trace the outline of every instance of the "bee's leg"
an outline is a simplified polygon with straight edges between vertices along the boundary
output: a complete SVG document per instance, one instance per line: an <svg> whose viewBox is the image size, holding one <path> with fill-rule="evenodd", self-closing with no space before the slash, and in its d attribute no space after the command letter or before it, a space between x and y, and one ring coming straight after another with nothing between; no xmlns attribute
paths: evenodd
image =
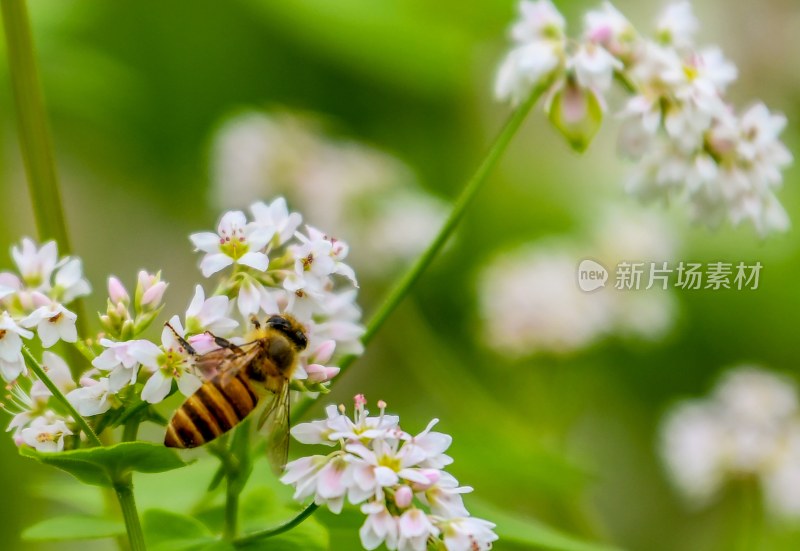
<svg viewBox="0 0 800 551"><path fill-rule="evenodd" d="M209 331L206 331L205 334L213 338L216 345L220 347L232 350L236 352L240 352L242 351L240 347L232 343L228 340L224 338L215 335Z"/></svg>
<svg viewBox="0 0 800 551"><path fill-rule="evenodd" d="M180 344L189 354L193 355L197 355L197 353L193 347L184 338L179 335L175 329L171 326L169 322L164 325L171 330Z"/></svg>
<svg viewBox="0 0 800 551"><path fill-rule="evenodd" d="M258 330L261 328L261 324L255 314L251 314L250 319L251 323L252 323L256 330Z"/></svg>

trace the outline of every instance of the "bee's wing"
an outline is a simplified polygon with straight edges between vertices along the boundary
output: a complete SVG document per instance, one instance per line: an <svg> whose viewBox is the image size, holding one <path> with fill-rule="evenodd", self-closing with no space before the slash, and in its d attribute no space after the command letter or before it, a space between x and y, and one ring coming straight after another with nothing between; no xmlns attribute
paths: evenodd
<svg viewBox="0 0 800 551"><path fill-rule="evenodd" d="M195 358L195 365L206 380L220 380L221 385L226 386L236 375L250 363L251 363L258 352L258 346L253 346L247 350L224 348L210 351Z"/></svg>
<svg viewBox="0 0 800 551"><path fill-rule="evenodd" d="M288 381L285 382L278 391L271 396L268 403L259 418L257 425L258 431L267 436L267 457L273 471L277 475L282 474L288 459L290 402L290 391Z"/></svg>

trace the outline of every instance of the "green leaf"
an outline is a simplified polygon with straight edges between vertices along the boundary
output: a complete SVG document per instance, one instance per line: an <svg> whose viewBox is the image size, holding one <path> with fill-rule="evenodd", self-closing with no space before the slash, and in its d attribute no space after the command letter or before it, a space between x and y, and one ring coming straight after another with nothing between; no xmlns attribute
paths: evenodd
<svg viewBox="0 0 800 551"><path fill-rule="evenodd" d="M143 530L149 551L233 551L231 543L221 541L212 535L206 526L194 518L160 509L153 509L143 512Z"/></svg>
<svg viewBox="0 0 800 551"><path fill-rule="evenodd" d="M603 118L603 109L599 98L593 91L582 88L568 80L556 94L548 107L548 113L550 121L564 136L572 148L578 152L582 152L586 150L601 126Z"/></svg>
<svg viewBox="0 0 800 551"><path fill-rule="evenodd" d="M119 536L127 533L123 522L106 518L83 516L60 516L62 517L51 518L38 523L24 530L21 536L24 541L53 541L76 540L86 540L106 538Z"/></svg>
<svg viewBox="0 0 800 551"><path fill-rule="evenodd" d="M126 442L111 446L90 448L53 453L41 453L26 447L20 448L21 455L37 460L41 463L59 468L73 475L84 483L102 486L111 486L114 480L131 471L150 473L163 472L183 467L188 464L181 459L175 451L158 444L146 442Z"/></svg>
<svg viewBox="0 0 800 551"><path fill-rule="evenodd" d="M473 515L496 523L495 531L502 541L530 546L535 549L554 551L621 551L620 548L600 543L588 542L567 534L538 521L506 512L490 504L472 498L469 503L469 509Z"/></svg>

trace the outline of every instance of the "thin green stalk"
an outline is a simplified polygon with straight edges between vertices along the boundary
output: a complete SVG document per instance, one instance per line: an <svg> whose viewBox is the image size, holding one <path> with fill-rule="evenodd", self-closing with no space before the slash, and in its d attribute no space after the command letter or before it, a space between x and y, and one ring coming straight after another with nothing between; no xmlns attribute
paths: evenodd
<svg viewBox="0 0 800 551"><path fill-rule="evenodd" d="M131 551L146 551L144 537L136 505L133 491L132 476L129 474L120 480L114 483L114 487L123 515L130 545Z"/></svg>
<svg viewBox="0 0 800 551"><path fill-rule="evenodd" d="M319 506L313 503L308 506L298 515L285 523L273 528L258 531L248 534L233 541L234 547L242 547L253 542L281 534L290 530L300 524L317 510Z"/></svg>
<svg viewBox="0 0 800 551"><path fill-rule="evenodd" d="M28 180L28 187L39 239L43 241L54 239L63 255L71 252L54 158L53 149L45 109L42 90L35 58L30 23L25 0L0 0L8 54L8 62L17 116L20 146ZM86 319L82 302L77 300L72 306L78 316L76 323L81 336L86 337Z"/></svg>
<svg viewBox="0 0 800 551"><path fill-rule="evenodd" d="M69 412L73 419L80 427L91 443L97 446L102 446L102 443L98 437L86 421L77 411L61 391L52 381L47 374L43 366L39 363L26 346L22 346L22 353L27 365L44 384L57 400L59 400Z"/></svg>
<svg viewBox="0 0 800 551"><path fill-rule="evenodd" d="M238 520L239 498L240 491L233 482L233 480L229 478L226 485L226 496L224 526L223 537L229 541L233 541L236 537L238 530Z"/></svg>
<svg viewBox="0 0 800 551"><path fill-rule="evenodd" d="M529 98L512 113L493 143L486 156L455 202L449 216L433 240L411 267L397 282L377 311L373 314L366 326L366 330L361 340L363 344L367 345L406 296L452 235L469 207L502 157L512 139L524 121L531 109L551 84L551 80L547 80L534 89ZM315 401L310 398L305 398L294 407L293 418L298 419L304 415ZM346 356L339 364L341 376L351 365L358 356Z"/></svg>
<svg viewBox="0 0 800 551"><path fill-rule="evenodd" d="M139 418L133 418L124 424L122 439L123 442L131 442L137 439L140 422Z"/></svg>

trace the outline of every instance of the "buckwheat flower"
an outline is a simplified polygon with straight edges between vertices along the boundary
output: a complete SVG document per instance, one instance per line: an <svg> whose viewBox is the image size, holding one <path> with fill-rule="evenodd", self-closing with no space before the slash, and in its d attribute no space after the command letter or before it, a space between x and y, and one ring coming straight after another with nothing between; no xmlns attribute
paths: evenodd
<svg viewBox="0 0 800 551"><path fill-rule="evenodd" d="M155 311L161 303L163 296L168 284L161 280L161 273L151 274L141 269L137 276L137 285L135 294L134 305L137 310ZM116 293L121 290L115 289ZM124 288L120 291L124 292Z"/></svg>
<svg viewBox="0 0 800 551"><path fill-rule="evenodd" d="M215 273L229 266L236 264L249 267L262 272L266 270L269 264L269 259L262 251L273 237L274 231L254 225L248 224L244 213L240 211L229 211L221 218L216 234L209 232L192 234L190 238L197 250L207 253L201 261L200 267L204 277L209 277Z"/></svg>
<svg viewBox="0 0 800 551"><path fill-rule="evenodd" d="M468 487L461 487L456 479L433 464L449 463L435 460L450 443L449 436L430 431L435 421L417 436L411 436L399 427L399 418L385 414L386 403L379 401L380 416L369 416L364 395L356 395L353 420L346 415L344 406L326 408L326 419L298 425L292 428L292 435L301 442L342 446L330 454L302 458L289 463L281 482L295 486L294 499L302 500L313 496L315 504L327 506L333 512L339 514L346 501L359 507L366 517L359 533L364 549L375 549L384 544L390 549L404 550L447 549L461 549L462 542L467 541L476 549L488 549L496 538L492 531L493 524L477 519L468 520L469 514L463 503L462 494L472 490Z"/></svg>
<svg viewBox="0 0 800 551"><path fill-rule="evenodd" d="M429 506L433 514L448 518L469 516L469 513L464 505L462 494L473 492L473 488L468 486L460 486L457 480L451 475L443 471L438 471L434 470L433 472L437 472L437 481L418 493L419 498L425 505Z"/></svg>
<svg viewBox="0 0 800 551"><path fill-rule="evenodd" d="M519 4L520 20L515 23L511 30L511 35L514 40L520 43L524 43L547 39L563 38L566 23L564 18L550 0L540 0L534 1L524 0Z"/></svg>
<svg viewBox="0 0 800 551"><path fill-rule="evenodd" d="M361 355L364 349L361 339L366 329L360 322L361 312L355 301L358 293L352 289L337 293L324 293L322 297L323 311L319 313L325 315L314 324L311 338L312 345L316 346L320 342L327 340L335 340L338 354L347 355Z"/></svg>
<svg viewBox="0 0 800 551"><path fill-rule="evenodd" d="M92 365L100 370L109 372L109 388L115 392L130 384L135 384L140 366L138 356L158 354L158 347L150 341L144 340L136 340L117 342L102 338L98 343L106 349L92 361Z"/></svg>
<svg viewBox="0 0 800 551"><path fill-rule="evenodd" d="M19 326L9 313L4 311L0 316L0 373L5 381L13 381L20 375L26 373L26 366L21 352L23 343L22 338L29 339L33 337L33 333Z"/></svg>
<svg viewBox="0 0 800 551"><path fill-rule="evenodd" d="M605 333L610 323L612 315L610 294L599 293L587 294L582 292L574 282L576 263L581 257L580 251L570 244L556 244L550 246L528 247L502 255L485 267L479 277L479 303L488 343L493 348L519 356L540 352L565 353L585 347Z"/></svg>
<svg viewBox="0 0 800 551"><path fill-rule="evenodd" d="M61 392L66 393L74 389L76 385L69 367L65 360L58 355L49 351L42 352L42 365L49 378ZM30 394L33 399L45 399L53 395L40 379L35 379L31 387Z"/></svg>
<svg viewBox="0 0 800 551"><path fill-rule="evenodd" d="M385 541L387 549L397 549L398 539L398 519L389 512L384 503L376 501L363 504L360 510L368 516L366 520L359 531L360 540L364 548L368 550L373 550L379 548Z"/></svg>
<svg viewBox="0 0 800 551"><path fill-rule="evenodd" d="M79 297L85 296L91 294L91 287L89 283L83 276L83 270L81 260L77 258L67 258L60 266L55 273L54 281L55 283L51 294L53 298L67 304Z"/></svg>
<svg viewBox="0 0 800 551"><path fill-rule="evenodd" d="M549 41L539 41L519 46L509 51L499 68L495 82L494 93L498 100L508 102L513 106L519 105L530 95L536 86L546 81L563 64L563 45Z"/></svg>
<svg viewBox="0 0 800 551"><path fill-rule="evenodd" d="M5 285L0 281L0 301L16 293L18 289L14 287Z"/></svg>
<svg viewBox="0 0 800 551"><path fill-rule="evenodd" d="M611 86L614 72L623 68L624 64L602 47L591 42L581 45L578 49L569 59L567 66L575 71L577 81L580 86L601 92L607 91Z"/></svg>
<svg viewBox="0 0 800 551"><path fill-rule="evenodd" d="M425 551L428 547L428 538L435 537L441 532L438 528L432 524L431 520L425 512L419 509L412 507L403 513L398 520L398 545L397 549L400 551Z"/></svg>
<svg viewBox="0 0 800 551"><path fill-rule="evenodd" d="M205 298L205 293L201 285L196 285L195 294L187 310L185 316L187 333L194 334L208 331L221 336L227 335L238 326L238 322L227 316L230 310L230 301L227 296L218 295Z"/></svg>
<svg viewBox="0 0 800 551"><path fill-rule="evenodd" d="M80 415L85 416L95 416L106 412L112 407L114 394L110 387L110 382L108 377L103 377L98 380L88 377L83 377L80 382L82 386L68 393L66 397L70 403L74 406Z"/></svg>
<svg viewBox="0 0 800 551"><path fill-rule="evenodd" d="M278 197L269 204L262 202L254 203L250 208L254 218L254 225L265 228L269 231L273 232L273 238L278 246L282 245L291 239L302 221L302 216L296 212L289 212L286 201L283 197Z"/></svg>
<svg viewBox="0 0 800 551"><path fill-rule="evenodd" d="M37 302L48 302L35 310L19 323L23 326L29 328L36 327L36 331L44 347L48 348L60 340L70 343L76 342L78 338L76 326L77 315L65 308L62 304L51 301L43 296Z"/></svg>
<svg viewBox="0 0 800 551"><path fill-rule="evenodd" d="M626 17L609 2L605 1L599 9L588 11L584 18L584 38L591 43L598 44L614 56L623 59L629 59L633 52L635 44L638 38L635 29Z"/></svg>
<svg viewBox="0 0 800 551"><path fill-rule="evenodd" d="M306 226L307 236L296 232L296 236L302 245L292 247L291 251L295 258L295 270L297 274L306 277L314 277L318 280L330 275L338 274L348 278L356 288L357 286L354 270L348 265L343 262L349 251L348 245L343 241L327 236L322 232L310 226Z"/></svg>
<svg viewBox="0 0 800 551"><path fill-rule="evenodd" d="M46 414L33 420L28 427L21 431L21 436L24 443L40 452L55 452L62 451L64 447L64 436L74 434L68 427L64 419L59 418L52 412L47 412Z"/></svg>
<svg viewBox="0 0 800 551"><path fill-rule="evenodd" d="M14 246L11 251L12 257L26 285L30 288L48 290L50 287L50 279L58 261L58 253L55 241L49 241L38 248L34 241L29 238L23 238L20 246Z"/></svg>
<svg viewBox="0 0 800 551"><path fill-rule="evenodd" d="M753 478L768 488L765 499L770 500L772 495L781 503L785 498L775 492L775 480L783 479L786 483L794 477L789 462L797 460L792 450L797 449L796 438L800 431L800 422L796 390L788 379L759 369L745 366L732 370L724 375L708 398L679 404L667 416L662 427L662 439L661 452L671 478L680 492L696 504L703 504L720 491L725 483L745 476Z"/></svg>
<svg viewBox="0 0 800 551"><path fill-rule="evenodd" d="M173 316L169 322L172 328L165 327L162 332L162 345L160 350L151 348L145 349L141 348L136 350L138 361L153 372L145 384L141 395L142 399L150 403L159 403L169 394L174 380L177 384L178 390L186 396L191 396L203 383L196 373L192 361L192 357L179 341L172 329L181 337L186 337L178 316Z"/></svg>
<svg viewBox="0 0 800 551"><path fill-rule="evenodd" d="M492 543L499 538L493 531L496 525L485 520L472 517L464 517L460 518L448 518L436 524L441 531L445 546L448 551L484 551L492 548Z"/></svg>
<svg viewBox="0 0 800 551"><path fill-rule="evenodd" d="M658 39L663 43L668 45L672 45L678 48L687 48L693 45L694 36L699 28L699 22L695 16L689 1L681 1L667 6L662 12L657 19L656 30Z"/></svg>
<svg viewBox="0 0 800 551"><path fill-rule="evenodd" d="M262 284L253 278L244 276L240 285L237 297L237 307L243 319L248 319L251 315L256 314L262 310L269 313L273 313L279 310L276 300Z"/></svg>

